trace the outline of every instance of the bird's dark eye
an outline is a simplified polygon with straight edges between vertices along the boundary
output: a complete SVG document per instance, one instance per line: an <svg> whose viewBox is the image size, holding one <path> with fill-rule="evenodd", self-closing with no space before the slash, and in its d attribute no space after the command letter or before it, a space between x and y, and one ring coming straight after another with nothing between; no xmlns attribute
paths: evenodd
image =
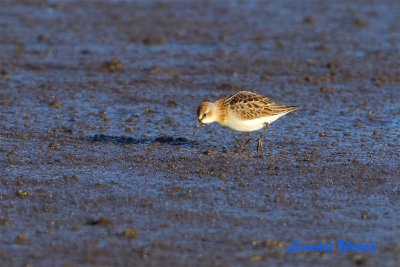
<svg viewBox="0 0 400 267"><path fill-rule="evenodd" d="M203 115L203 118L205 118L207 114L205 112Z"/></svg>

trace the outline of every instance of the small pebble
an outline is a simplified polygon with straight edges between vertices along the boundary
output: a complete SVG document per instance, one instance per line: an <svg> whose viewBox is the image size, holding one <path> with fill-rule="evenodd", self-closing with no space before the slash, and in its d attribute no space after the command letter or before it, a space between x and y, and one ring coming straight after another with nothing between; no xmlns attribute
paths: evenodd
<svg viewBox="0 0 400 267"><path fill-rule="evenodd" d="M124 235L125 237L135 239L139 237L139 232L136 230L129 227L124 231Z"/></svg>
<svg viewBox="0 0 400 267"><path fill-rule="evenodd" d="M31 194L27 191L23 189L20 189L16 191L16 196L23 199L26 198L28 198L30 195Z"/></svg>

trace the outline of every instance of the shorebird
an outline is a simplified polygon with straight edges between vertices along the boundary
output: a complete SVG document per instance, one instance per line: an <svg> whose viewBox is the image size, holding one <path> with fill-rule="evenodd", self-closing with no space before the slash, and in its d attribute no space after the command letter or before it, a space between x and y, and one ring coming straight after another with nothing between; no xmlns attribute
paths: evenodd
<svg viewBox="0 0 400 267"><path fill-rule="evenodd" d="M198 122L193 131L194 136L199 126L211 123L216 122L233 130L247 133L247 140L243 146L241 146L240 151L244 149L246 145L250 142L251 136L250 132L264 128L264 129L257 141L257 154L263 150L262 140L271 123L290 112L295 111L301 107L295 106L287 106L274 103L273 101L266 97L258 94L246 91L239 91L239 92L224 98L218 100L214 102L202 102L198 107L197 112Z"/></svg>

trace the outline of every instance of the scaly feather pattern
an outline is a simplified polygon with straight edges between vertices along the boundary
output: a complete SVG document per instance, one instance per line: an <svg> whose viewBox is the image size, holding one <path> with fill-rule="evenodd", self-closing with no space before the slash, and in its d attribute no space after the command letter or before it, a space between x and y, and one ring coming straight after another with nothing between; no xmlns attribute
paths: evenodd
<svg viewBox="0 0 400 267"><path fill-rule="evenodd" d="M275 103L267 97L250 92L246 91L240 91L236 93L223 99L219 100L219 107L230 111L234 114L240 119L245 120L250 120L259 118L264 117L276 115L283 114L299 109L299 107L295 106L288 106L280 105Z"/></svg>

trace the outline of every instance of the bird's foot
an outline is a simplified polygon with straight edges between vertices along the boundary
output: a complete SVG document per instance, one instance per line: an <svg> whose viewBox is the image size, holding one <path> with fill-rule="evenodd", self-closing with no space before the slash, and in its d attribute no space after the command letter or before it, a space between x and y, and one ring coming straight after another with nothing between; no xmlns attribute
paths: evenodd
<svg viewBox="0 0 400 267"><path fill-rule="evenodd" d="M257 155L261 152L263 151L263 147L262 138L261 136L258 140L257 147Z"/></svg>

